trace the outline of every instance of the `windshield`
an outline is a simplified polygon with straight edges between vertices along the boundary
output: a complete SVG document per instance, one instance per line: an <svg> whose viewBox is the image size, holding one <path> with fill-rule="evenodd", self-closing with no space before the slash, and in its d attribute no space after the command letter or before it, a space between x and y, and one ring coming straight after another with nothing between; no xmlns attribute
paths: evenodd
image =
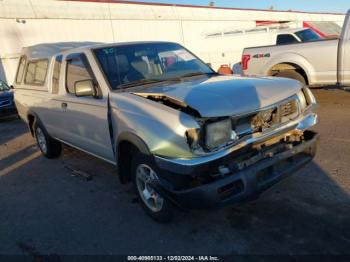
<svg viewBox="0 0 350 262"><path fill-rule="evenodd" d="M10 90L9 86L4 83L4 82L0 80L0 91L9 91Z"/></svg>
<svg viewBox="0 0 350 262"><path fill-rule="evenodd" d="M215 72L203 62L179 44L173 43L139 43L135 44L130 44L119 46L105 47L93 50L112 89L119 89L128 87L135 83L141 84L178 79L195 75L208 74L215 74Z"/></svg>
<svg viewBox="0 0 350 262"><path fill-rule="evenodd" d="M307 29L294 33L298 36L302 42L306 42L318 40L322 39L317 33L310 29Z"/></svg>

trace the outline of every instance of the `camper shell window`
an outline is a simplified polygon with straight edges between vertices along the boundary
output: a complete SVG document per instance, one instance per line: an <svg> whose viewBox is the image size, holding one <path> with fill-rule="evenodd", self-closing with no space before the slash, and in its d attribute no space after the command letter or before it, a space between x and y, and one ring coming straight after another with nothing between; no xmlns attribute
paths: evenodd
<svg viewBox="0 0 350 262"><path fill-rule="evenodd" d="M48 65L48 60L46 59L41 59L43 60L29 61L28 62L25 78L25 84L32 85L36 85L40 86L44 85L47 73Z"/></svg>
<svg viewBox="0 0 350 262"><path fill-rule="evenodd" d="M19 84L22 82L23 75L26 62L26 58L25 56L21 56L19 61L16 77L16 83Z"/></svg>

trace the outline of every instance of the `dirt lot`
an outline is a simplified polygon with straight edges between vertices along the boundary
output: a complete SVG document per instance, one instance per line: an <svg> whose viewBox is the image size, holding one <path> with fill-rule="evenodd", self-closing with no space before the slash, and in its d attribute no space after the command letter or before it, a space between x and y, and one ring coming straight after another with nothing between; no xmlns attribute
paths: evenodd
<svg viewBox="0 0 350 262"><path fill-rule="evenodd" d="M45 159L40 154L25 126L20 120L0 122L0 254L173 254L350 254L350 92L330 89L326 90L314 90L319 102L318 112L320 117L320 122L316 129L320 134L319 149L316 159L304 169L272 188L257 200L240 206L230 207L216 211L203 211L179 212L174 222L167 225L161 225L154 222L144 214L140 206L136 203L129 186L119 184L117 174L113 166L75 150L66 148L61 158L54 160ZM80 170L93 176L88 182L84 177L74 175L73 170Z"/></svg>

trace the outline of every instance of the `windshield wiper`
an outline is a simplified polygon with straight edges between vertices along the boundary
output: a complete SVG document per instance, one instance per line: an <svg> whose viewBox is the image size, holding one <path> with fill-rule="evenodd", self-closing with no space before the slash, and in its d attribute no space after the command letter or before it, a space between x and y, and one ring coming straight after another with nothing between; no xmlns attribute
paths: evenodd
<svg viewBox="0 0 350 262"><path fill-rule="evenodd" d="M218 75L218 73L214 72L204 73L206 72L191 72L193 73L189 73L181 76L180 78L193 77L193 76L208 75L206 76Z"/></svg>
<svg viewBox="0 0 350 262"><path fill-rule="evenodd" d="M181 81L182 77L183 78L195 76L204 75L217 75L217 73L213 72L206 73L202 72L192 72L194 73L189 73L179 77L170 78L160 79L143 79L132 81L128 83L121 84L116 87L116 89L120 89L134 87L142 85L157 83L168 82Z"/></svg>
<svg viewBox="0 0 350 262"><path fill-rule="evenodd" d="M118 85L116 89L125 88L133 87L146 84L158 83L163 82L168 80L156 79L141 79L139 80L131 81L131 82Z"/></svg>

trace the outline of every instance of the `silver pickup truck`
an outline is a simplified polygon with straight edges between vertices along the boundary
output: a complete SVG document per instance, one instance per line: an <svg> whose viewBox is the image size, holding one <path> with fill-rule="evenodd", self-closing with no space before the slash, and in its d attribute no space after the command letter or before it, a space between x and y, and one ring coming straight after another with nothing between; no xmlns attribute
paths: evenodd
<svg viewBox="0 0 350 262"><path fill-rule="evenodd" d="M155 219L163 222L171 220L175 206L186 208L206 208L240 202L253 198L312 159L316 149L316 134L308 129L317 123L317 116L313 111L316 101L310 90L295 80L284 79L220 76L189 51L179 44L168 42L137 42L116 44L72 43L43 44L23 49L15 81L15 100L20 117L27 123L42 153L49 158L59 157L62 143L71 146L118 166L120 180L124 183L132 181L141 204L149 215Z"/></svg>
<svg viewBox="0 0 350 262"><path fill-rule="evenodd" d="M242 68L244 75L271 76L285 77L295 79L310 86L334 85L336 84L346 86L350 85L350 29L349 31L350 22L349 17L350 13L348 12L343 25L342 32L339 39L325 39L302 43L296 43L283 45L279 45L259 47L245 48L242 57Z"/></svg>

